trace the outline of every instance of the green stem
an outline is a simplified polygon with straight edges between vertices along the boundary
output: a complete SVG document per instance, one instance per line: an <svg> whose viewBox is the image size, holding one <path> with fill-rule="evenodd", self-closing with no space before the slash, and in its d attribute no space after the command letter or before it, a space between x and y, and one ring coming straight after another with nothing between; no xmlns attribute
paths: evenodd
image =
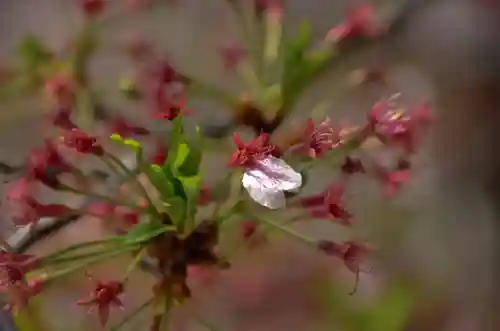
<svg viewBox="0 0 500 331"><path fill-rule="evenodd" d="M55 280L56 278L60 278L86 268L91 265L97 263L107 260L122 254L128 251L132 250L132 247L127 247L127 249L115 250L98 256L92 259L86 261L82 263L79 263L72 267L66 269L60 270L48 275L47 280ZM134 247L136 249L138 248Z"/></svg>
<svg viewBox="0 0 500 331"><path fill-rule="evenodd" d="M129 203L122 201L118 201L108 196L99 194L94 192L90 192L83 190L78 189L62 183L61 182L58 186L58 190L67 192L79 195L87 196L88 197L93 198L107 202L114 205L120 206L124 206L130 208L134 210L140 210L142 209L138 206L134 204Z"/></svg>
<svg viewBox="0 0 500 331"><path fill-rule="evenodd" d="M150 210L158 216L159 216L159 213L143 185L141 184L133 172L124 165L122 161L112 154L106 152L104 156L105 157L107 157L119 167L127 174L127 177L131 178L137 188L141 193L143 197L147 202Z"/></svg>
<svg viewBox="0 0 500 331"><path fill-rule="evenodd" d="M101 158L101 159L106 165L116 176L121 177L127 176L121 173L120 172L113 163L109 162L110 161L105 158Z"/></svg>
<svg viewBox="0 0 500 331"><path fill-rule="evenodd" d="M146 252L146 250L147 249L143 248L135 255L134 260L130 263L125 272L123 283L126 283L128 280L131 273L137 266Z"/></svg>
<svg viewBox="0 0 500 331"><path fill-rule="evenodd" d="M81 260L86 259L97 257L101 255L117 251L123 252L136 250L137 245L131 246L125 245L121 245L116 248L102 249L98 251L91 252L59 257L51 260L44 261L44 266L51 266L63 264L77 260Z"/></svg>
<svg viewBox="0 0 500 331"><path fill-rule="evenodd" d="M282 232L292 236L307 244L315 244L316 240L313 239L303 235L297 232L286 226L280 225L282 224L277 223L266 218L258 217L256 217L256 219L272 227L281 231Z"/></svg>
<svg viewBox="0 0 500 331"><path fill-rule="evenodd" d="M46 256L42 257L42 260L45 261L52 260L57 258L68 253L72 252L76 250L82 249L90 247L96 247L116 243L118 239L122 239L118 236L115 236L110 238L102 240L97 240L80 243L72 245L56 252Z"/></svg>
<svg viewBox="0 0 500 331"><path fill-rule="evenodd" d="M109 331L117 331L129 322L141 312L149 306L154 302L154 297L153 297L146 301L131 312L117 324L110 329Z"/></svg>

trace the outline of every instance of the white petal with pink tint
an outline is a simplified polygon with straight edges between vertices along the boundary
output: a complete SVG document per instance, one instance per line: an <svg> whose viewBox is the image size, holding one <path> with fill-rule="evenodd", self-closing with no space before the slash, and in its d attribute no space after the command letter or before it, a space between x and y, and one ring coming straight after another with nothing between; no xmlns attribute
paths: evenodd
<svg viewBox="0 0 500 331"><path fill-rule="evenodd" d="M257 166L247 169L244 174L242 180L243 187L247 190L251 198L260 204L271 209L277 209L285 207L285 200L284 191L297 191L302 185L302 176L281 159L273 157L269 157L259 162Z"/></svg>

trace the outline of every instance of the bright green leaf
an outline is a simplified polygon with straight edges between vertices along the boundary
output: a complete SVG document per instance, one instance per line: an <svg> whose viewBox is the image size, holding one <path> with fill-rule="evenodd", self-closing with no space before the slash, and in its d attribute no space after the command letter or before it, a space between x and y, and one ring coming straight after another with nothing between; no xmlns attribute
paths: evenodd
<svg viewBox="0 0 500 331"><path fill-rule="evenodd" d="M170 205L166 210L171 219L174 224L180 228L182 228L185 220L186 210L186 201L182 198L178 196L173 196L164 201Z"/></svg>
<svg viewBox="0 0 500 331"><path fill-rule="evenodd" d="M145 173L151 183L158 191L162 197L162 201L166 201L169 198L175 195L175 190L173 185L168 177L166 176L161 167L153 165L145 169Z"/></svg>
<svg viewBox="0 0 500 331"><path fill-rule="evenodd" d="M184 163L190 152L190 148L186 142L181 142L183 143L178 144L176 150L175 157L172 157L172 169L178 169Z"/></svg>
<svg viewBox="0 0 500 331"><path fill-rule="evenodd" d="M135 152L137 153L138 152L142 151L142 146L140 142L134 139L128 138L124 138L118 134L117 133L113 133L110 137L111 140L118 142L129 148Z"/></svg>
<svg viewBox="0 0 500 331"><path fill-rule="evenodd" d="M194 225L194 220L201 182L201 175L185 177L180 176L179 179L183 187L184 191L186 195L186 208L185 223L185 227L188 231L191 230Z"/></svg>
<svg viewBox="0 0 500 331"><path fill-rule="evenodd" d="M195 176L199 175L200 169L200 165L202 160L203 146L201 131L197 127L197 135L195 141L190 142L188 155L186 156L181 165L177 169L180 175L188 177Z"/></svg>

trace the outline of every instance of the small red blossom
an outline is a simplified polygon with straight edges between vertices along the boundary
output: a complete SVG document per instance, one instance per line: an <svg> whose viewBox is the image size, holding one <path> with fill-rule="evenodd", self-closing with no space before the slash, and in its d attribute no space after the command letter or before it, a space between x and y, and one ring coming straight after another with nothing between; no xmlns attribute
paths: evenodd
<svg viewBox="0 0 500 331"><path fill-rule="evenodd" d="M378 101L372 108L368 116L370 125L373 131L383 143L390 144L401 146L407 153L414 153L422 132L433 119L427 104L416 108L410 111L404 109L398 108L393 99Z"/></svg>
<svg viewBox="0 0 500 331"><path fill-rule="evenodd" d="M107 218L112 217L115 215L116 205L108 203L102 202L94 202L96 203L91 203L86 209L89 214L93 216L104 218Z"/></svg>
<svg viewBox="0 0 500 331"><path fill-rule="evenodd" d="M155 165L162 166L164 165L167 159L168 155L168 149L165 145L165 144L161 142L157 142L156 146L156 150L155 153L151 159L151 163Z"/></svg>
<svg viewBox="0 0 500 331"><path fill-rule="evenodd" d="M376 14L373 5L369 4L362 4L351 7L347 14L347 20L343 23L335 27L328 32L327 39L334 42L350 37L361 36L371 37L376 36L381 32L381 28L376 19Z"/></svg>
<svg viewBox="0 0 500 331"><path fill-rule="evenodd" d="M105 6L105 0L79 0L80 2L80 6L82 10L86 16L91 17L95 16L101 13Z"/></svg>
<svg viewBox="0 0 500 331"><path fill-rule="evenodd" d="M257 230L258 224L257 222L251 220L247 220L242 222L241 227L242 235L243 239L247 240L255 234Z"/></svg>
<svg viewBox="0 0 500 331"><path fill-rule="evenodd" d="M23 200L15 201L15 205L12 210L12 220L16 226L36 226L39 220L46 217L56 217L65 216L72 212L72 209L62 204L42 204L32 197L27 197ZM14 202L10 204L13 206Z"/></svg>
<svg viewBox="0 0 500 331"><path fill-rule="evenodd" d="M201 187L199 192L197 204L200 206L202 206L210 204L212 201L212 191L210 187Z"/></svg>
<svg viewBox="0 0 500 331"><path fill-rule="evenodd" d="M336 223L346 226L350 226L352 215L347 210L342 200L344 189L342 185L336 185L336 184L329 187L324 193L305 197L299 200L299 203L304 207L309 209L310 216L314 218L326 218L330 219Z"/></svg>
<svg viewBox="0 0 500 331"><path fill-rule="evenodd" d="M255 162L264 159L269 156L273 155L273 151L274 153L276 148L269 143L269 134L263 133L253 140L247 143L243 142L240 136L236 133L232 136L237 149L233 154L229 164L230 167L240 166L247 167L255 165Z"/></svg>
<svg viewBox="0 0 500 331"><path fill-rule="evenodd" d="M222 47L221 51L221 55L224 65L226 69L230 69L232 70L236 68L241 61L247 56L247 52L241 45L237 44L233 44Z"/></svg>
<svg viewBox="0 0 500 331"><path fill-rule="evenodd" d="M143 36L139 34L132 34L128 35L124 41L124 47L125 51L129 54L132 59L137 60L141 60L145 59L153 54L153 48L150 41Z"/></svg>
<svg viewBox="0 0 500 331"><path fill-rule="evenodd" d="M57 102L61 106L66 107L70 107L73 103L74 99L75 89L76 89L74 80L70 76L63 74L59 74L48 78L45 80L44 87L46 94L51 98Z"/></svg>
<svg viewBox="0 0 500 331"><path fill-rule="evenodd" d="M278 19L282 18L284 7L284 0L254 0L254 6L255 10L258 15L261 15L266 12L274 16Z"/></svg>
<svg viewBox="0 0 500 331"><path fill-rule="evenodd" d="M377 174L379 179L384 187L384 194L388 197L394 197L397 193L403 184L407 183L411 178L411 172L407 169L391 171L384 169L378 169Z"/></svg>
<svg viewBox="0 0 500 331"><path fill-rule="evenodd" d="M13 252L0 251L0 291L5 291L13 284L20 281L24 281L24 275L35 268L39 265L39 261L36 257L32 255L12 253Z"/></svg>
<svg viewBox="0 0 500 331"><path fill-rule="evenodd" d="M25 274L39 266L39 261L35 256L23 254L11 253L13 252L0 251L0 292L8 295L6 307L9 310L17 310L25 308L30 298L40 293L42 289L43 281L42 279L36 279L28 281L25 278Z"/></svg>
<svg viewBox="0 0 500 331"><path fill-rule="evenodd" d="M51 117L50 117L52 125L56 126L58 128L65 130L70 130L74 128L76 128L76 126L71 120L71 108L64 107L60 107L55 113L56 114L51 114Z"/></svg>
<svg viewBox="0 0 500 331"><path fill-rule="evenodd" d="M37 180L49 187L56 189L59 183L57 176L61 174L71 172L72 166L63 159L52 140L45 139L45 147L36 148L31 151L28 159L27 170L27 178L30 180Z"/></svg>
<svg viewBox="0 0 500 331"><path fill-rule="evenodd" d="M95 281L95 285L88 298L79 300L75 303L78 305L92 306L89 311L97 310L100 322L103 326L108 322L111 305L121 308L124 307L119 297L124 292L124 286L122 282L116 281L109 281L105 282L101 281ZM92 277L88 276L91 279L92 281Z"/></svg>
<svg viewBox="0 0 500 331"><path fill-rule="evenodd" d="M187 268L188 277L194 280L197 284L202 286L205 288L209 287L215 284L218 274L217 269L211 266L203 265L189 265Z"/></svg>
<svg viewBox="0 0 500 331"><path fill-rule="evenodd" d="M89 205L87 209L88 214L97 217L101 218L105 220L117 220L121 223L118 229L117 228L118 232L123 233L127 232L130 228L138 224L140 217L139 212L116 206L112 204L108 203L97 202Z"/></svg>
<svg viewBox="0 0 500 331"><path fill-rule="evenodd" d="M90 136L79 128L74 128L71 130L65 132L62 138L63 143L68 147L74 149L78 152L84 154L93 154L101 157L104 153L104 148L97 142L97 138Z"/></svg>
<svg viewBox="0 0 500 331"><path fill-rule="evenodd" d="M245 241L249 248L257 248L262 246L268 243L267 238L264 233L258 230L259 223L255 221L251 220L243 220L239 229L241 238Z"/></svg>
<svg viewBox="0 0 500 331"><path fill-rule="evenodd" d="M44 288L45 284L45 279L42 277L24 281L17 281L11 284L6 292L7 298L6 303L4 307L7 311L10 311L15 313L28 307L29 301L31 298L41 293Z"/></svg>
<svg viewBox="0 0 500 331"><path fill-rule="evenodd" d="M334 130L331 123L331 120L328 118L316 126L314 126L313 120L308 120L304 141L298 145L294 147L294 149L313 158L318 158L323 156L330 150L340 145L341 141L339 133Z"/></svg>
<svg viewBox="0 0 500 331"><path fill-rule="evenodd" d="M356 280L351 295L356 292L359 281L359 273L364 272L368 273L372 271L364 266L367 256L374 251L374 248L364 243L360 243L353 241L348 241L339 244L328 240L320 240L317 244L318 249L331 256L334 256L342 260L345 266L356 275Z"/></svg>
<svg viewBox="0 0 500 331"><path fill-rule="evenodd" d="M125 138L141 136L145 136L150 134L150 131L142 127L133 125L123 118L121 117L115 117L111 122L110 130L112 134L113 133L119 134L120 136Z"/></svg>
<svg viewBox="0 0 500 331"><path fill-rule="evenodd" d="M9 204L9 210L14 224L18 226L24 226L28 225L35 226L40 219L44 217L56 217L66 215L70 213L71 209L63 205L57 204L40 204L34 197L34 191L33 182L23 177L10 187L7 193L7 200Z"/></svg>
<svg viewBox="0 0 500 331"><path fill-rule="evenodd" d="M144 68L140 71L137 84L139 95L143 96L149 108L153 110L156 113L161 113L172 114L168 117L173 118L174 109L172 100L178 92L179 84L182 88L185 80L185 77L176 71L168 60L152 60L147 63ZM182 100L179 106L183 106Z"/></svg>
<svg viewBox="0 0 500 331"><path fill-rule="evenodd" d="M355 159L351 157L347 156L345 160L343 166L342 164L341 169L344 174L351 175L357 173L364 173L365 169L362 163L359 159Z"/></svg>
<svg viewBox="0 0 500 331"><path fill-rule="evenodd" d="M173 102L169 101L165 102L162 108L158 112L154 114L154 118L162 119L166 119L172 121L181 115L185 115L191 112L185 108L187 100L186 93L182 92L180 94L180 100L177 102Z"/></svg>

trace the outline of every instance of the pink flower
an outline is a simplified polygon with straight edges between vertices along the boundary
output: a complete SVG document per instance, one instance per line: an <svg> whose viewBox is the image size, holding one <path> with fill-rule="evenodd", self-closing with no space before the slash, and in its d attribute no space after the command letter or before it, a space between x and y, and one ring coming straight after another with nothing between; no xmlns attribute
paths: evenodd
<svg viewBox="0 0 500 331"><path fill-rule="evenodd" d="M374 133L385 143L401 146L407 153L414 153L422 132L433 119L427 104L421 106L409 111L397 107L395 100L395 96L393 98L377 102L372 108L369 114L369 122Z"/></svg>
<svg viewBox="0 0 500 331"><path fill-rule="evenodd" d="M377 22L374 7L370 4L362 4L351 7L347 14L347 20L343 23L332 29L328 32L327 39L335 42L349 37L360 36L365 36L370 37L378 35L381 31L381 27Z"/></svg>
<svg viewBox="0 0 500 331"><path fill-rule="evenodd" d="M352 215L347 210L342 200L344 192L344 186L335 184L329 187L324 193L303 198L299 202L303 207L308 208L310 216L314 218L326 218L331 220L336 223L346 226L350 226Z"/></svg>
<svg viewBox="0 0 500 331"><path fill-rule="evenodd" d="M202 206L207 205L211 203L213 198L212 195L212 191L210 187L207 187L205 186L200 188L197 204L197 205Z"/></svg>
<svg viewBox="0 0 500 331"><path fill-rule="evenodd" d="M240 62L242 60L247 56L247 52L246 51L241 45L237 44L231 44L233 45L228 45L222 48L221 50L221 54L224 65L227 69L234 69Z"/></svg>
<svg viewBox="0 0 500 331"><path fill-rule="evenodd" d="M115 220L119 221L119 225L117 229L118 233L125 233L132 227L138 224L140 219L139 212L122 207L117 206L109 203L98 202L92 204L87 208L87 212L91 215L100 218L104 220Z"/></svg>
<svg viewBox="0 0 500 331"><path fill-rule="evenodd" d="M49 97L58 102L59 105L65 107L69 107L73 104L74 100L75 89L76 89L74 80L70 76L63 74L59 74L49 78L45 80L45 84L44 85L45 91Z"/></svg>
<svg viewBox="0 0 500 331"><path fill-rule="evenodd" d="M411 174L408 169L389 171L385 169L379 169L377 173L379 179L384 187L384 194L388 197L394 197L397 193L403 184L407 183L411 178Z"/></svg>
<svg viewBox="0 0 500 331"><path fill-rule="evenodd" d="M31 255L19 254L10 252L0 251L0 292L8 295L6 307L8 310L25 308L30 298L35 295L41 292L43 281L40 279L36 279L29 281L25 280L25 275L39 266L39 260L35 257Z"/></svg>
<svg viewBox="0 0 500 331"><path fill-rule="evenodd" d="M269 142L269 135L264 133L255 139L247 143L243 142L240 136L236 133L232 136L237 149L233 154L229 164L230 167L240 166L245 167L253 166L258 161L260 161L269 156L271 156L275 148Z"/></svg>
<svg viewBox="0 0 500 331"><path fill-rule="evenodd" d="M281 18L283 14L284 4L284 0L253 0L254 2L254 6L255 10L258 15L261 15L266 12L270 13L276 17L277 18Z"/></svg>
<svg viewBox="0 0 500 331"><path fill-rule="evenodd" d="M61 129L66 130L70 130L74 128L76 128L76 126L71 120L71 108L61 107L51 116L51 121L53 125Z"/></svg>
<svg viewBox="0 0 500 331"><path fill-rule="evenodd" d="M80 2L80 6L85 15L89 17L95 16L101 13L105 6L105 1L103 0L79 0Z"/></svg>
<svg viewBox="0 0 500 331"><path fill-rule="evenodd" d="M72 166L63 159L53 142L47 139L46 138L44 147L36 148L31 151L28 159L27 172L27 178L30 180L37 180L49 187L56 189L59 183L57 176L61 174L71 172Z"/></svg>
<svg viewBox="0 0 500 331"><path fill-rule="evenodd" d="M122 301L120 300L119 296L123 293L124 287L123 283L118 281L110 281L106 282L100 281L95 281L95 284L88 298L79 300L75 303L78 305L92 306L88 311L97 310L100 322L104 326L107 322L109 318L110 308L114 306L121 308L123 307ZM91 276L87 277L92 280Z"/></svg>
<svg viewBox="0 0 500 331"><path fill-rule="evenodd" d="M372 247L366 244L353 241L348 241L339 244L328 240L320 240L317 244L319 249L328 255L336 257L342 260L345 266L356 275L356 279L353 290L351 294L356 292L359 280L359 273L364 272L368 273L372 271L364 266L367 256L375 250Z"/></svg>
<svg viewBox="0 0 500 331"><path fill-rule="evenodd" d="M180 94L180 100L177 102L168 101L168 97L164 96L160 97L160 99L164 99L163 101L159 101L159 105L162 105L162 108L157 111L154 115L155 118L162 119L166 119L172 121L181 115L185 115L191 112L185 108L187 100L186 93L182 92Z"/></svg>
<svg viewBox="0 0 500 331"><path fill-rule="evenodd" d="M62 141L68 147L74 149L78 152L84 154L93 154L101 157L104 153L104 148L97 142L97 138L90 136L83 131L77 128L73 128L73 129L64 133Z"/></svg>
<svg viewBox="0 0 500 331"><path fill-rule="evenodd" d="M155 153L151 159L151 164L162 166L164 165L167 159L168 155L168 148L161 142L157 142L156 146L156 150Z"/></svg>
<svg viewBox="0 0 500 331"><path fill-rule="evenodd" d="M304 141L291 148L294 150L314 158L318 158L323 156L330 150L341 145L341 138L338 132L335 132L331 124L331 120L328 118L316 126L314 126L312 120L308 120Z"/></svg>
<svg viewBox="0 0 500 331"><path fill-rule="evenodd" d="M125 138L140 136L145 136L150 134L150 131L142 127L137 126L133 125L127 121L122 117L116 117L111 121L111 125L110 129L111 133L115 133Z"/></svg>

